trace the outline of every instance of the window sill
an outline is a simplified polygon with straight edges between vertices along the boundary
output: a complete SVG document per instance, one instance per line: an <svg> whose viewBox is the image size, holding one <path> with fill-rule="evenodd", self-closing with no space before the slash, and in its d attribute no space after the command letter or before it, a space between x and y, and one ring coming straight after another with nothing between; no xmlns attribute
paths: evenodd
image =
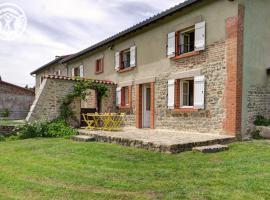
<svg viewBox="0 0 270 200"><path fill-rule="evenodd" d="M118 70L118 73L122 73L130 71L131 71L136 67L129 67L127 68Z"/></svg>
<svg viewBox="0 0 270 200"><path fill-rule="evenodd" d="M103 73L103 71L98 71L100 72L95 72L96 75Z"/></svg>
<svg viewBox="0 0 270 200"><path fill-rule="evenodd" d="M191 52L185 53L174 57L170 59L174 60L177 60L190 57L195 56L200 54L200 52L198 51L193 51Z"/></svg>
<svg viewBox="0 0 270 200"><path fill-rule="evenodd" d="M132 107L130 105L127 105L123 106L118 106L119 109L130 109Z"/></svg>
<svg viewBox="0 0 270 200"><path fill-rule="evenodd" d="M176 108L178 109L173 109L172 112L175 113L190 113L197 112L200 110L193 108Z"/></svg>

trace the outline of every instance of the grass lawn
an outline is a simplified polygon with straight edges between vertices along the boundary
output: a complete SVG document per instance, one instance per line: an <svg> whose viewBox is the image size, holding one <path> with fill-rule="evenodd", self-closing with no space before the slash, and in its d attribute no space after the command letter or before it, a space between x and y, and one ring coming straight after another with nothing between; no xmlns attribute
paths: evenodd
<svg viewBox="0 0 270 200"><path fill-rule="evenodd" d="M30 139L26 140L4 142L0 143L0 199L74 199L78 200L85 199L171 199L194 199L198 200L205 199L230 200L234 199L257 200L270 199L270 142L265 140L231 144L229 151L212 154L203 154L196 152L190 152L174 155L162 154L139 149L124 147L112 144L96 143L79 143L63 139Z"/></svg>
<svg viewBox="0 0 270 200"><path fill-rule="evenodd" d="M18 125L26 123L25 122L24 120L5 120L1 119L3 120L0 119L0 125Z"/></svg>

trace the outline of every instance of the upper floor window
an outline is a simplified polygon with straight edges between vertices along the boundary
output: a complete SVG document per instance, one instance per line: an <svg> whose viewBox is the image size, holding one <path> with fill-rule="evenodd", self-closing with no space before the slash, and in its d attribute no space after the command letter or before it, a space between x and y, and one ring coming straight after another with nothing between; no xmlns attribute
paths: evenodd
<svg viewBox="0 0 270 200"><path fill-rule="evenodd" d="M56 71L55 70L54 75L59 76L61 75L61 70L60 69Z"/></svg>
<svg viewBox="0 0 270 200"><path fill-rule="evenodd" d="M98 74L103 72L104 63L104 59L102 58L96 60L95 73Z"/></svg>
<svg viewBox="0 0 270 200"><path fill-rule="evenodd" d="M120 69L124 69L129 67L131 66L130 63L131 59L130 61L131 54L130 49L129 49L122 51L120 57Z"/></svg>
<svg viewBox="0 0 270 200"><path fill-rule="evenodd" d="M124 71L128 69L131 69L136 66L136 46L134 46L130 48L122 51L118 52L115 53L115 70L118 71Z"/></svg>
<svg viewBox="0 0 270 200"><path fill-rule="evenodd" d="M76 67L72 68L72 77L83 77L84 76L83 65L78 66L80 67Z"/></svg>
<svg viewBox="0 0 270 200"><path fill-rule="evenodd" d="M168 34L167 49L167 56L170 58L183 55L184 54L192 52L200 51L205 49L205 21L196 24L192 27L191 28L180 31L174 32Z"/></svg>
<svg viewBox="0 0 270 200"><path fill-rule="evenodd" d="M179 32L176 35L176 41L177 39L176 48L176 54L179 55L190 52L194 51L195 43L195 29L194 27L190 29L185 31Z"/></svg>

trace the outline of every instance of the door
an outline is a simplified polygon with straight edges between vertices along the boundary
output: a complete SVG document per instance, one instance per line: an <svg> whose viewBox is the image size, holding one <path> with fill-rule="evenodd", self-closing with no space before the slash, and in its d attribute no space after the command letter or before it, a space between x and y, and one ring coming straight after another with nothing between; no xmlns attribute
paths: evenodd
<svg viewBox="0 0 270 200"><path fill-rule="evenodd" d="M143 110L142 114L143 116L143 128L150 128L150 106L151 102L150 101L151 97L150 99L151 93L150 87L149 85L145 85L143 88L143 96L142 94L143 98L143 104L142 108Z"/></svg>

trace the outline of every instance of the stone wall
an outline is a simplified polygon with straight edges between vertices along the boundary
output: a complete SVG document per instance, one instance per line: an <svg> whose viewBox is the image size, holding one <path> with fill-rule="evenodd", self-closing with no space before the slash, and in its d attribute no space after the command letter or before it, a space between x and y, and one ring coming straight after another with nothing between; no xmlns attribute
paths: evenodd
<svg viewBox="0 0 270 200"><path fill-rule="evenodd" d="M58 116L59 118L60 111L60 107L64 97L68 94L72 92L73 90L74 81L65 80L61 80L48 78L44 79L32 106L31 107L29 114L28 112L27 120L28 122L39 121L44 121L56 119ZM79 120L80 116L81 115L77 116L80 112L80 99L76 99L71 105L73 112L76 113L76 118L78 122L73 122L72 124L73 126L77 126L79 125Z"/></svg>
<svg viewBox="0 0 270 200"><path fill-rule="evenodd" d="M1 81L0 82L0 110L3 109L8 109L10 113L7 119L25 119L32 103L33 103L34 97L34 92L25 89L18 86Z"/></svg>
<svg viewBox="0 0 270 200"><path fill-rule="evenodd" d="M46 78L43 82L33 104L27 117L27 122L40 121L44 121L56 119L60 113L60 107L65 96L73 91L73 88L75 81L70 80L66 80ZM109 85L108 97L105 97L102 103L104 112L111 112L116 110L115 104L115 100L112 101L112 98L115 99L115 85ZM81 102L81 98L76 98L70 106L74 114L75 120L70 120L70 124L75 127L80 127ZM95 97L88 97L89 100L93 99ZM89 105L94 105L91 103L86 103ZM96 94L93 92L89 94Z"/></svg>
<svg viewBox="0 0 270 200"><path fill-rule="evenodd" d="M155 117L154 115L155 128L161 128L182 130L189 131L195 131L211 133L222 133L222 127L225 116L224 107L224 95L226 76L225 44L224 40L208 46L205 51L201 51L199 55L178 60L168 73L163 73L156 77L155 88ZM167 81L170 79L169 76L174 73L187 71L200 68L203 76L204 74L206 78L205 91L205 109L197 112L181 113L175 113L174 111L167 108ZM120 111L126 113L126 126L135 126L135 115L136 111L135 107L136 99L136 88L133 84L132 91L132 109L121 109Z"/></svg>
<svg viewBox="0 0 270 200"><path fill-rule="evenodd" d="M96 92L95 90L89 90L86 92L90 93L86 96L86 99L81 101L81 108L95 108L97 107L97 103Z"/></svg>
<svg viewBox="0 0 270 200"><path fill-rule="evenodd" d="M101 105L101 111L99 112L104 113L117 112L116 103L116 85L108 85L108 87L107 96L103 98Z"/></svg>
<svg viewBox="0 0 270 200"><path fill-rule="evenodd" d="M254 131L255 126L253 124L255 119L258 114L267 118L270 118L270 82L267 86L253 85L249 88L248 93L247 99L248 103L247 107L248 119L246 122L246 130L243 130L243 132L248 134L249 133L253 131Z"/></svg>

